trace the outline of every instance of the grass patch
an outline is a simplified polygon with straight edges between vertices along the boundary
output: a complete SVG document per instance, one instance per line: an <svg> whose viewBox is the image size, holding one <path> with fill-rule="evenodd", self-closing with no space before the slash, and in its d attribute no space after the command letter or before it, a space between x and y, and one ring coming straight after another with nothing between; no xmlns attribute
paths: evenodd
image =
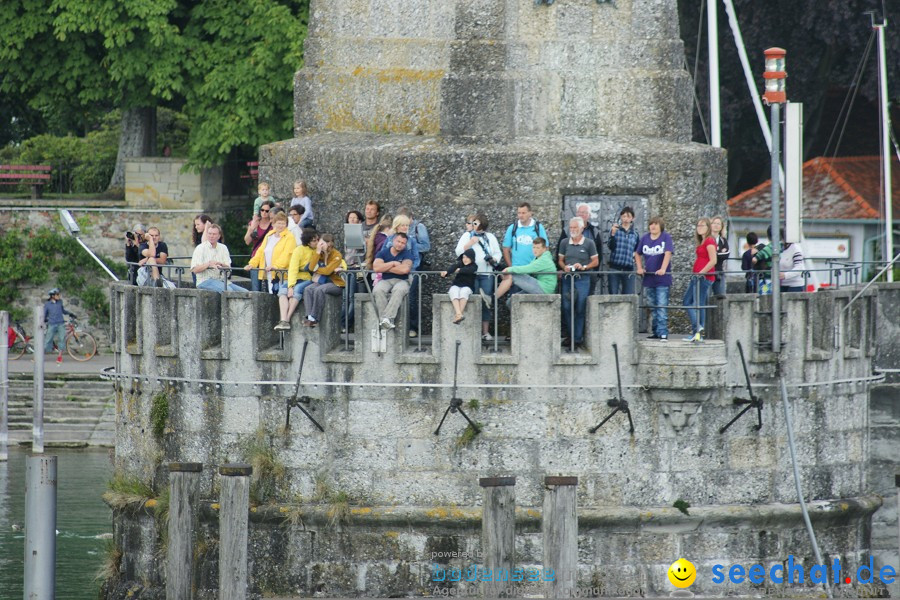
<svg viewBox="0 0 900 600"><path fill-rule="evenodd" d="M686 501L682 499L678 499L673 503L673 507L677 509L685 515L690 516L689 512L690 504Z"/></svg>
<svg viewBox="0 0 900 600"><path fill-rule="evenodd" d="M468 424L466 428L459 436L456 441L457 448L463 448L468 447L478 434L475 428ZM479 429L483 429L483 424L479 422L475 422Z"/></svg>
<svg viewBox="0 0 900 600"><path fill-rule="evenodd" d="M103 553L103 562L95 574L95 581L110 581L118 579L123 555L121 548L116 544L114 540L110 539L106 541Z"/></svg>
<svg viewBox="0 0 900 600"><path fill-rule="evenodd" d="M250 498L252 503L257 504L272 502L276 499L278 489L285 479L287 469L276 453L274 445L274 436L261 426L248 441L244 449L245 459L253 468L250 490Z"/></svg>
<svg viewBox="0 0 900 600"><path fill-rule="evenodd" d="M478 410L480 406L480 404L478 400L474 398L473 398L468 401L468 408L471 410Z"/></svg>
<svg viewBox="0 0 900 600"><path fill-rule="evenodd" d="M116 472L113 478L108 483L108 489L102 496L103 500L114 509L123 509L129 507L142 507L148 500L153 499L155 495L151 486L135 477L128 476L120 472Z"/></svg>
<svg viewBox="0 0 900 600"><path fill-rule="evenodd" d="M335 525L348 522L350 517L350 506L363 504L363 499L354 497L347 492L333 489L327 479L324 473L318 473L315 478L315 491L312 499L313 503L324 504L328 506L326 513L330 520L330 525Z"/></svg>
<svg viewBox="0 0 900 600"><path fill-rule="evenodd" d="M152 396L150 414L150 418L151 428L154 436L158 441L162 441L169 415L169 401L168 396L165 392L161 391Z"/></svg>

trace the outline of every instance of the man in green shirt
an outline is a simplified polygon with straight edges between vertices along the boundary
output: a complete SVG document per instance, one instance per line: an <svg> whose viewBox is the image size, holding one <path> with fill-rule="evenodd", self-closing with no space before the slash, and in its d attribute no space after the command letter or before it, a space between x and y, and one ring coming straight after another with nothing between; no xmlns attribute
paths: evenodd
<svg viewBox="0 0 900 600"><path fill-rule="evenodd" d="M551 255L547 250L547 241L543 238L539 237L533 240L532 248L535 257L529 264L505 268L503 272L506 274L498 286L495 298L499 299L514 287L513 293L540 294L552 294L556 292L557 281L556 266Z"/></svg>

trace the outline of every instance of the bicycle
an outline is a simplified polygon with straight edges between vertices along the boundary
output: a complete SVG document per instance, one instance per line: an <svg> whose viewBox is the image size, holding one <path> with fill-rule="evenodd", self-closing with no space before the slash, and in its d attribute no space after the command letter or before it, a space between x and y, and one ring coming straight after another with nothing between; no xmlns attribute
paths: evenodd
<svg viewBox="0 0 900 600"><path fill-rule="evenodd" d="M82 362L90 360L96 354L97 348L96 340L90 333L80 330L76 319L70 318L66 323L65 348L70 357L77 361ZM32 343L33 337L27 335L21 323L17 321L13 329L16 335L13 345L9 349L9 360L16 360L26 353L34 354L35 350Z"/></svg>

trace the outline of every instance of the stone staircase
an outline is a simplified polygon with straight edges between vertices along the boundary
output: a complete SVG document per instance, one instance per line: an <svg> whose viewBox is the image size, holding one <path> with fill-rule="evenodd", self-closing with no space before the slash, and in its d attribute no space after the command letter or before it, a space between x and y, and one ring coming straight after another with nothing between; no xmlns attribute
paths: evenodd
<svg viewBox="0 0 900 600"><path fill-rule="evenodd" d="M93 446L113 447L115 442L115 398L112 382L100 379L96 374L70 374L47 375L44 387L44 446L68 447ZM33 404L33 382L30 374L11 374L9 389L9 443L27 444L32 442Z"/></svg>

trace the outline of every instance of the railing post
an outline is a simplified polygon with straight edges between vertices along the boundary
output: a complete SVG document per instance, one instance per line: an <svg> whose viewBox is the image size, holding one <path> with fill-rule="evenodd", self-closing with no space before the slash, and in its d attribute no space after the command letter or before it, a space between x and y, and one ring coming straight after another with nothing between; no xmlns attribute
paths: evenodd
<svg viewBox="0 0 900 600"><path fill-rule="evenodd" d="M569 330L570 338L570 352L574 353L575 349L575 304L576 300L575 295L575 275L572 273L569 274L570 284L570 326Z"/></svg>
<svg viewBox="0 0 900 600"><path fill-rule="evenodd" d="M244 464L227 464L220 467L221 482L219 526L220 535L219 550L219 600L246 600L248 575L247 570L250 477L252 473L252 467Z"/></svg>
<svg viewBox="0 0 900 600"><path fill-rule="evenodd" d="M9 363L8 365L9 341L8 331L9 327L9 313L6 311L0 311L0 333L3 337L2 343L0 343L0 462L8 461L8 390L9 386L8 377Z"/></svg>
<svg viewBox="0 0 900 600"><path fill-rule="evenodd" d="M553 569L553 578L546 582L545 598L570 598L570 591L576 587L578 562L577 540L578 532L576 496L578 477L557 477L549 476L544 479L545 487L542 524L543 538L543 562L544 570Z"/></svg>
<svg viewBox="0 0 900 600"><path fill-rule="evenodd" d="M43 453L44 449L43 420L44 363L45 358L44 351L44 339L45 333L43 321L43 308L39 306L34 306L34 339L33 396L33 436L32 453L37 454Z"/></svg>
<svg viewBox="0 0 900 600"><path fill-rule="evenodd" d="M29 600L53 600L55 595L56 521L57 487L57 456L33 455L26 458L25 541L24 574L24 599Z"/></svg>
<svg viewBox="0 0 900 600"><path fill-rule="evenodd" d="M515 477L496 477L494 478L481 478L478 483L483 489L482 543L485 572L490 571L492 577L484 583L482 593L485 598L498 598L509 583L500 580L498 574L500 570L512 571L515 563Z"/></svg>
<svg viewBox="0 0 900 600"><path fill-rule="evenodd" d="M498 353L498 325L499 299L496 294L499 284L500 275L495 271L492 275L494 279L494 283L492 295L493 315L494 325L493 329L494 345L493 353Z"/></svg>
<svg viewBox="0 0 900 600"><path fill-rule="evenodd" d="M197 520L197 503L199 495L199 483L202 463L189 463L171 462L169 466L170 495L166 576L166 599L190 600L192 596L193 573L194 561L193 550Z"/></svg>

